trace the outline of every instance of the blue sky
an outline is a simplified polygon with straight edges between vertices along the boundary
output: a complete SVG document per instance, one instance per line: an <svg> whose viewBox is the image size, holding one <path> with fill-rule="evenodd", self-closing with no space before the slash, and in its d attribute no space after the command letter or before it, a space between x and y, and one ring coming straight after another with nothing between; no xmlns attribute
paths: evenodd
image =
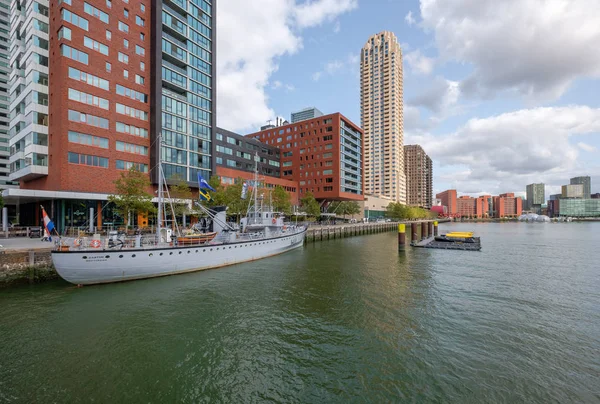
<svg viewBox="0 0 600 404"><path fill-rule="evenodd" d="M598 0L476 0L315 0L311 1L273 0L230 0L218 2L218 125L243 133L249 133L277 115L289 119L289 112L314 105L326 113L339 111L360 125L358 58L361 47L371 35L385 30L394 32L402 45L404 64L405 144L419 143L434 160L434 193L453 187L463 194L515 192L524 193L525 185L532 182L546 182L548 195L554 193L574 175L592 175L592 192L600 192L600 28L597 22L600 6Z"/></svg>

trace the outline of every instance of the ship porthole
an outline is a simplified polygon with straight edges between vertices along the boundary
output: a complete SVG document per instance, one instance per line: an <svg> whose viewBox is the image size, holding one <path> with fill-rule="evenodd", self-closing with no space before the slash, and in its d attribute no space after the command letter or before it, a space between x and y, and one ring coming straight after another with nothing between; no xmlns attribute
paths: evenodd
<svg viewBox="0 0 600 404"><path fill-rule="evenodd" d="M169 255L173 255L173 252L170 252Z"/></svg>
<svg viewBox="0 0 600 404"><path fill-rule="evenodd" d="M198 250L195 250L196 253L198 253Z"/></svg>
<svg viewBox="0 0 600 404"><path fill-rule="evenodd" d="M111 257L108 255L105 256L106 260L107 259Z"/></svg>
<svg viewBox="0 0 600 404"><path fill-rule="evenodd" d="M153 253L149 253L149 257L152 257L153 255Z"/></svg>
<svg viewBox="0 0 600 404"><path fill-rule="evenodd" d="M189 250L186 252L189 254L192 252Z"/></svg>
<svg viewBox="0 0 600 404"><path fill-rule="evenodd" d="M163 254L162 251L159 255L160 256L164 255Z"/></svg>
<svg viewBox="0 0 600 404"><path fill-rule="evenodd" d="M182 251L179 251L179 255L183 254L182 253Z"/></svg>
<svg viewBox="0 0 600 404"><path fill-rule="evenodd" d="M132 258L135 258L136 256L136 254L132 254Z"/></svg>
<svg viewBox="0 0 600 404"><path fill-rule="evenodd" d="M119 255L119 258L123 258L123 255Z"/></svg>
<svg viewBox="0 0 600 404"><path fill-rule="evenodd" d="M83 260L87 259L87 256L83 256L82 259L85 259Z"/></svg>

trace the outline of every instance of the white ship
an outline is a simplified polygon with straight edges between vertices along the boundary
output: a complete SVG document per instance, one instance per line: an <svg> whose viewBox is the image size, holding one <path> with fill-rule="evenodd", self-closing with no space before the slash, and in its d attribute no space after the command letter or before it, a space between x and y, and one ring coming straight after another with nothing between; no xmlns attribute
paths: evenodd
<svg viewBox="0 0 600 404"><path fill-rule="evenodd" d="M124 236L113 235L105 238L96 235L90 238L60 239L55 250L52 254L53 263L59 275L70 283L84 285L117 282L183 273L225 266L259 259L283 253L303 246L307 227L284 223L284 216L268 208L263 208L264 202L258 198L257 173L255 179L247 215L240 222L240 226L231 225L226 220L226 208L211 210L198 205L207 215L196 227L200 234L171 237L172 230L163 228L162 220L158 219L157 234L150 237L137 236L129 244ZM163 202L162 171L159 167L159 213L157 217L162 218Z"/></svg>

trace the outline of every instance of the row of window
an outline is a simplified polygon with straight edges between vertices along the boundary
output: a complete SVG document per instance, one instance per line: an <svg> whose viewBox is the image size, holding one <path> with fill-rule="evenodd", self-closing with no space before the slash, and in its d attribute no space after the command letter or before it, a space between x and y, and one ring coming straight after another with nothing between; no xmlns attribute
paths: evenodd
<svg viewBox="0 0 600 404"><path fill-rule="evenodd" d="M84 165L103 168L108 168L109 164L109 159L104 157L68 152L68 162L74 164ZM116 160L115 164L115 168L121 170L128 170L133 167L139 171L146 173L148 172L148 165L140 163L126 161L120 160Z"/></svg>
<svg viewBox="0 0 600 404"><path fill-rule="evenodd" d="M143 93L123 86L117 83L116 88L116 93L119 95L125 96L138 101L145 103L147 102L147 95Z"/></svg>

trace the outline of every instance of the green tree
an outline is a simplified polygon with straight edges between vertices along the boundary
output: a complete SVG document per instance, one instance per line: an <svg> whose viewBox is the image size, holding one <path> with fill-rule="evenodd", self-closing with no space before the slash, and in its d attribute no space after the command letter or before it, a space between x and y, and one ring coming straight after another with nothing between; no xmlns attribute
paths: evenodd
<svg viewBox="0 0 600 404"><path fill-rule="evenodd" d="M274 210L279 211L277 212L282 212L287 215L291 214L291 198L289 193L281 186L277 185L271 194L272 201Z"/></svg>
<svg viewBox="0 0 600 404"><path fill-rule="evenodd" d="M302 197L300 201L302 208L307 215L316 218L320 216L320 207L314 196L311 192L307 192L303 198Z"/></svg>
<svg viewBox="0 0 600 404"><path fill-rule="evenodd" d="M2 192L3 194L3 189L0 188L0 211L4 206L4 202Z"/></svg>
<svg viewBox="0 0 600 404"><path fill-rule="evenodd" d="M352 215L359 214L361 211L360 205L354 201L334 201L329 205L328 212L330 213L334 213L337 215L342 215L345 219L346 215Z"/></svg>
<svg viewBox="0 0 600 404"><path fill-rule="evenodd" d="M192 199L193 195L191 189L185 180L180 176L175 176L173 185L169 187L169 191L171 198L179 201L173 202L173 206L176 216L182 216L185 214L189 214L189 206L187 201Z"/></svg>
<svg viewBox="0 0 600 404"><path fill-rule="evenodd" d="M225 192L225 188L221 182L221 178L216 175L212 175L208 181L210 186L216 190L214 191L206 190L209 194L212 200L208 201L202 201L202 204L207 207L223 206L227 204Z"/></svg>
<svg viewBox="0 0 600 404"><path fill-rule="evenodd" d="M108 200L114 204L118 212L124 219L127 227L129 224L129 214L136 212L151 212L155 210L152 200L152 195L147 191L151 185L148 176L132 167L130 170L121 174L119 178L114 182L115 186L115 195L109 195Z"/></svg>

